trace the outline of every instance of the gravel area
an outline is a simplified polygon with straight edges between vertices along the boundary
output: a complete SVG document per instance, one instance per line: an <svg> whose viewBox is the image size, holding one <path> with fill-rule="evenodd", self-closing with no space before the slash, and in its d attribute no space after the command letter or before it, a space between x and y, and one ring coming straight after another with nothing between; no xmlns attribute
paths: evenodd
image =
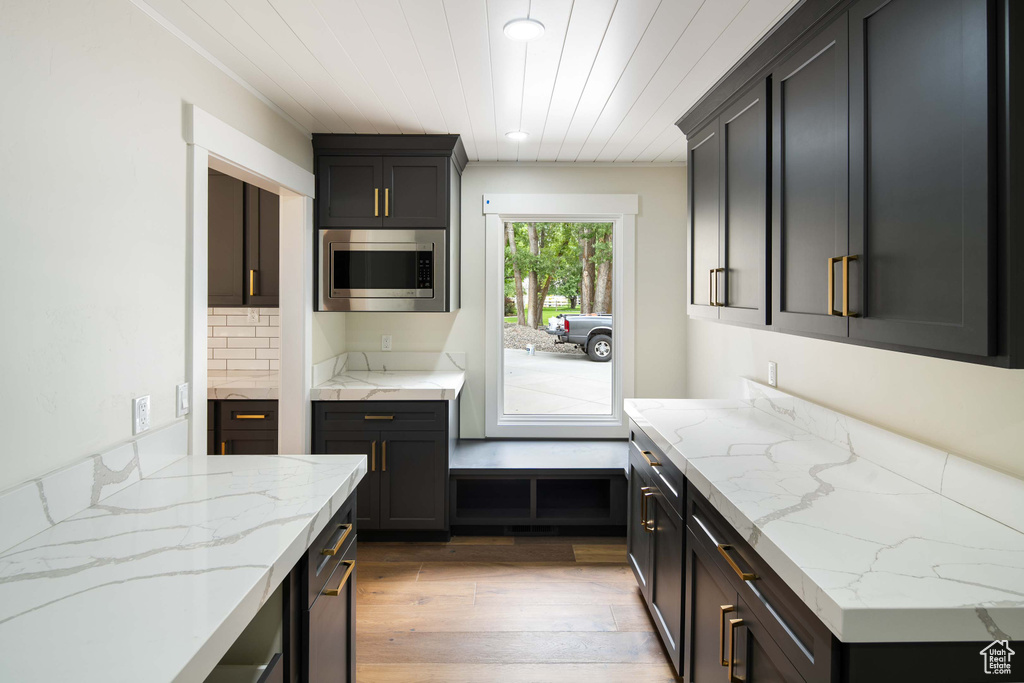
<svg viewBox="0 0 1024 683"><path fill-rule="evenodd" d="M556 337L548 334L543 330L538 330L512 323L504 323L504 348L525 350L528 344L533 344L536 351L550 352L570 354L581 354L574 344L555 344Z"/></svg>

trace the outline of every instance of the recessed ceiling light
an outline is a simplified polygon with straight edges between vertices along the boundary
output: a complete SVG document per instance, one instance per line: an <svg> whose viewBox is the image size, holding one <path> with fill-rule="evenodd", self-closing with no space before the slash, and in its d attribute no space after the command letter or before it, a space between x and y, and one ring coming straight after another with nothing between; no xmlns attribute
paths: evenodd
<svg viewBox="0 0 1024 683"><path fill-rule="evenodd" d="M521 18L512 20L505 24L503 30L506 36L510 39L518 41L530 41L540 37L544 32L545 28L543 24L537 20L526 18Z"/></svg>
<svg viewBox="0 0 1024 683"><path fill-rule="evenodd" d="M505 132L505 136L509 139L517 142L525 140L529 137L529 133L525 131L519 130Z"/></svg>

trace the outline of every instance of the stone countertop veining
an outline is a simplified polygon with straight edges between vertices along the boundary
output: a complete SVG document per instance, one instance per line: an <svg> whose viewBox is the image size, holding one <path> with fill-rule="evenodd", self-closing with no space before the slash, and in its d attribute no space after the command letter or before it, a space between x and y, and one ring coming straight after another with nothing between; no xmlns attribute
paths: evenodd
<svg viewBox="0 0 1024 683"><path fill-rule="evenodd" d="M0 681L200 681L205 677L351 493L367 469L365 456L228 456L183 458L0 554Z"/></svg>
<svg viewBox="0 0 1024 683"><path fill-rule="evenodd" d="M455 400L465 384L465 372L444 370L390 370L386 371L370 370L345 370L311 389L311 400L318 401L363 400Z"/></svg>
<svg viewBox="0 0 1024 683"><path fill-rule="evenodd" d="M280 382L278 370L264 371L240 371L236 370L220 371L208 371L207 382L207 399L212 400L277 400L279 396L279 386Z"/></svg>
<svg viewBox="0 0 1024 683"><path fill-rule="evenodd" d="M625 401L626 412L739 533L843 642L985 641L1024 638L1024 534L858 455L855 449L841 447L740 400L696 400L634 399Z"/></svg>

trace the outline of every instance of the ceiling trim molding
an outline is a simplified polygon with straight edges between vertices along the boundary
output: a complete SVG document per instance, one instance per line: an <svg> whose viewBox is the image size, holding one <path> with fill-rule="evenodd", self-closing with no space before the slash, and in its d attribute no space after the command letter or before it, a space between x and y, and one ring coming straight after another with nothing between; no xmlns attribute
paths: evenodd
<svg viewBox="0 0 1024 683"><path fill-rule="evenodd" d="M128 0L158 24L185 44L249 92L282 118L298 130L309 140L312 136L311 132L242 77L183 32L144 0Z"/></svg>
<svg viewBox="0 0 1024 683"><path fill-rule="evenodd" d="M637 168L635 169L656 168L683 167L687 165L685 161L659 162L647 162L575 161L500 161L485 160L481 161L469 161L466 167L541 167L584 168L602 168L613 167L619 169Z"/></svg>

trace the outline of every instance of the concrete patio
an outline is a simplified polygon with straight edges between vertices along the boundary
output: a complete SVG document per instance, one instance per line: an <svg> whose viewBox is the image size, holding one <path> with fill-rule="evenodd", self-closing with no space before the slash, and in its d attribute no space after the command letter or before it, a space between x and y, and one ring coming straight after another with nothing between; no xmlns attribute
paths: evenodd
<svg viewBox="0 0 1024 683"><path fill-rule="evenodd" d="M612 390L612 362L603 363L593 362L584 354L565 354L538 352L532 357L524 350L504 349L504 398L505 414L560 414L605 415L611 413Z"/></svg>

